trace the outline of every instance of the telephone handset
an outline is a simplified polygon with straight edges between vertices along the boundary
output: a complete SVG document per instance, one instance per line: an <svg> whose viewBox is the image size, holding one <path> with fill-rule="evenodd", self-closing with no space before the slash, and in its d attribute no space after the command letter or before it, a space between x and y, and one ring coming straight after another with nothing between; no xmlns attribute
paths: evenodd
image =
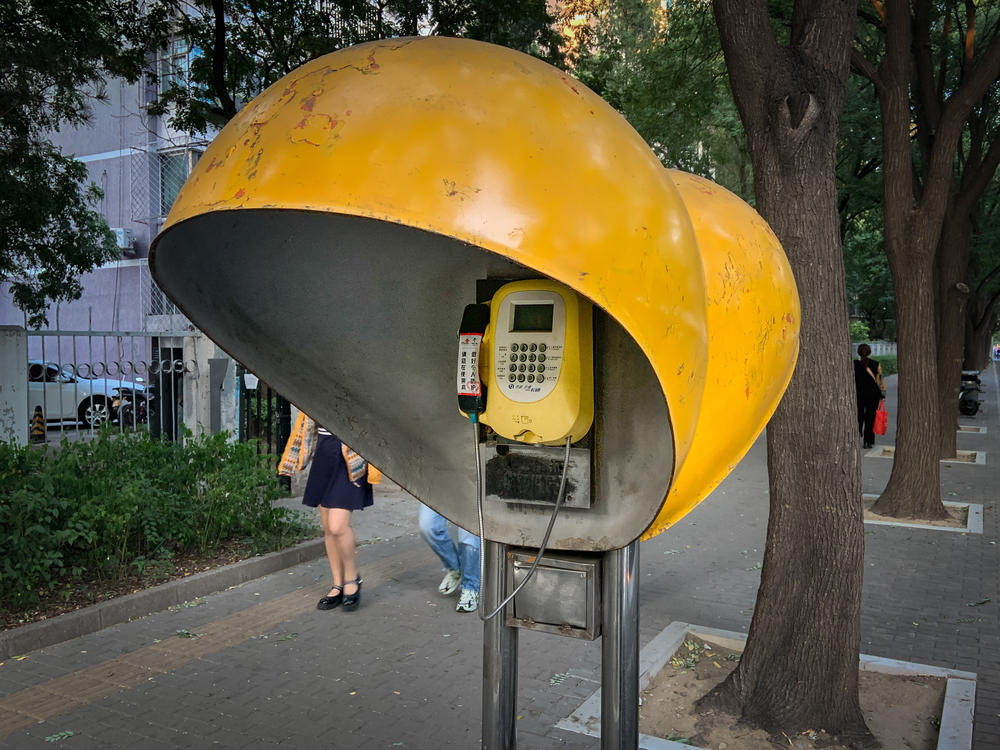
<svg viewBox="0 0 1000 750"><path fill-rule="evenodd" d="M478 415L478 421L488 425L500 436L520 442L539 445L558 445L569 436L574 443L590 430L594 414L592 304L564 285L547 279L533 279L508 283L497 290L489 304L470 305L465 308L459 337L458 384L459 406L464 412Z"/></svg>

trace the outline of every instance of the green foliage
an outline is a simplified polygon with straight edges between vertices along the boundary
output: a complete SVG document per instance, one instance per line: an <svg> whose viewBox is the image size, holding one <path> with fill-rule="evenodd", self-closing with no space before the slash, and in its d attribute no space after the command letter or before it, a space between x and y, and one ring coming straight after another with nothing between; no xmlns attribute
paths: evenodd
<svg viewBox="0 0 1000 750"><path fill-rule="evenodd" d="M554 62L558 61L558 38L544 0L393 0L372 5L362 0L333 0L325 3L302 0L235 0L225 3L224 39L216 39L216 19L212 1L197 0L177 22L177 32L189 49L190 65L186 80L171 80L149 112L169 115L172 127L192 133L205 133L213 127L224 125L241 107L286 74L321 55L362 42L401 36L414 36L431 27L438 34L478 39L524 51Z"/></svg>
<svg viewBox="0 0 1000 750"><path fill-rule="evenodd" d="M103 80L114 75L134 80L143 68L146 48L162 29L162 14L151 6L145 15L130 0L88 0L73 3L29 1L0 4L0 28L4 29L4 42L0 49L0 280L11 284L14 303L27 313L32 325L43 324L48 301L75 299L80 295L79 275L118 253L105 220L93 208L101 193L94 185L87 185L85 165L61 154L49 141L50 134L64 126L78 126L88 121L91 100L103 98Z"/></svg>
<svg viewBox="0 0 1000 750"><path fill-rule="evenodd" d="M893 283L883 245L881 211L871 209L864 217L855 217L843 243L844 260L849 303L854 313L859 315L868 328L869 334L860 338L890 339L895 338L895 304Z"/></svg>
<svg viewBox="0 0 1000 750"><path fill-rule="evenodd" d="M898 362L897 355L880 355L876 358L873 358L873 361L877 361L881 367L883 377L898 373Z"/></svg>
<svg viewBox="0 0 1000 750"><path fill-rule="evenodd" d="M585 36L571 57L576 75L617 109L644 138L665 165L709 177L749 200L751 193L751 172L744 133L730 92L721 46L709 3L698 0L679 0L665 5L654 0L629 0L595 8L595 31Z"/></svg>
<svg viewBox="0 0 1000 750"><path fill-rule="evenodd" d="M862 342L870 339L870 333L868 324L863 321L850 321L850 337L852 342Z"/></svg>
<svg viewBox="0 0 1000 750"><path fill-rule="evenodd" d="M46 454L32 448L0 443L0 607L16 610L29 606L43 594L84 575L115 580L126 574L167 568L172 554L193 551L207 552L232 539L243 539L252 554L284 547L304 532L304 527L290 511L271 505L280 493L273 471L250 443L229 443L225 435L189 437L182 443L150 438L147 434L119 434L107 427L93 441L63 442L59 450Z"/></svg>

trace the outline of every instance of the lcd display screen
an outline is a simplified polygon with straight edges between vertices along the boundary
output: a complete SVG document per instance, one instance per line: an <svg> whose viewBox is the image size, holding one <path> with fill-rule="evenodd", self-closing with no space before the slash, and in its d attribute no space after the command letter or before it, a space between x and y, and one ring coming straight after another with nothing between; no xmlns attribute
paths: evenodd
<svg viewBox="0 0 1000 750"><path fill-rule="evenodd" d="M515 304L514 308L512 332L551 332L552 328L554 308L554 304Z"/></svg>

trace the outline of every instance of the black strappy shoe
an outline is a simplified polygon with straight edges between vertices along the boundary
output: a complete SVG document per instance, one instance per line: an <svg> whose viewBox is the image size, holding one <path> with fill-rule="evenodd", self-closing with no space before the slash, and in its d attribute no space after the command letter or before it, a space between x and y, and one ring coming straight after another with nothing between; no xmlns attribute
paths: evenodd
<svg viewBox="0 0 1000 750"><path fill-rule="evenodd" d="M330 595L322 597L317 604L317 610L330 610L340 606L344 599L343 594L343 586L333 585L331 588L339 592L331 596Z"/></svg>
<svg viewBox="0 0 1000 750"><path fill-rule="evenodd" d="M357 585L357 590L352 594L343 594L342 602L345 611L352 611L358 608L360 603L362 579L358 575L354 580L345 582L345 586L348 584L353 583Z"/></svg>

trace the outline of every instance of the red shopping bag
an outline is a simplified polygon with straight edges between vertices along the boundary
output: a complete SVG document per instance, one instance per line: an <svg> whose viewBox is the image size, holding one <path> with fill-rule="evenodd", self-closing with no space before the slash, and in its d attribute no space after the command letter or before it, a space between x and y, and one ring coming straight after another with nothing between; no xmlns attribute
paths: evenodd
<svg viewBox="0 0 1000 750"><path fill-rule="evenodd" d="M881 400L878 406L875 417L873 430L876 435L883 435L886 433L888 420L888 415L884 405L884 400Z"/></svg>

